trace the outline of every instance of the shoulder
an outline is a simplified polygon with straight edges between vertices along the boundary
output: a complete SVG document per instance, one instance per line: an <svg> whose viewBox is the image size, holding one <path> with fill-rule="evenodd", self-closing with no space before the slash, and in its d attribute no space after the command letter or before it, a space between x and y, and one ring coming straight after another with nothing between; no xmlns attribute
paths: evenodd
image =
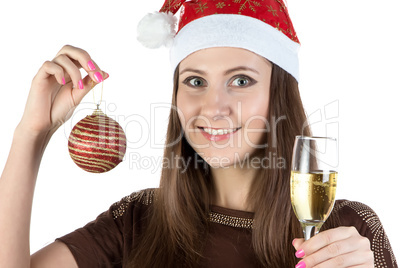
<svg viewBox="0 0 402 268"><path fill-rule="evenodd" d="M114 203L105 211L98 215L98 217L84 226L70 233L56 239L61 241L66 244L74 256L79 267L116 267L117 263L121 267L120 263L123 258L129 254L135 235L141 232L146 224L144 220L146 217L148 209L153 202L156 188L149 188L134 192L120 199L121 200Z"/></svg>
<svg viewBox="0 0 402 268"><path fill-rule="evenodd" d="M367 234L369 233L377 236L382 235L378 232L383 232L382 226L380 220L378 216L372 208L365 204L360 202L347 200L337 200L332 213L336 215L339 219L340 225L345 226L355 226L361 234Z"/></svg>
<svg viewBox="0 0 402 268"><path fill-rule="evenodd" d="M363 221L367 223L373 223L380 220L377 215L372 208L365 204L357 201L352 201L343 199L336 201L334 206L333 213L337 214L343 218L343 220L349 220L354 221L359 220Z"/></svg>
<svg viewBox="0 0 402 268"><path fill-rule="evenodd" d="M112 214L114 219L116 219L126 214L130 210L129 208L140 210L145 209L150 206L154 202L155 194L158 188L147 188L132 193L122 198L118 201L112 204L111 209Z"/></svg>

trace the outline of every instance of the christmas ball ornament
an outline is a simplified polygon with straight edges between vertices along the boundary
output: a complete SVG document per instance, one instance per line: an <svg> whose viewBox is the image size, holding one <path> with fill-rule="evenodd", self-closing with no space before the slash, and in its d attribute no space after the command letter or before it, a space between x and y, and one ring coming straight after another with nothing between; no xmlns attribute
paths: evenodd
<svg viewBox="0 0 402 268"><path fill-rule="evenodd" d="M121 126L114 120L105 115L98 107L93 113L92 115L87 116L76 124L71 131L68 142L68 147L71 158L79 167L86 171L93 173L101 173L109 171L118 165L124 157L126 150L126 136Z"/></svg>

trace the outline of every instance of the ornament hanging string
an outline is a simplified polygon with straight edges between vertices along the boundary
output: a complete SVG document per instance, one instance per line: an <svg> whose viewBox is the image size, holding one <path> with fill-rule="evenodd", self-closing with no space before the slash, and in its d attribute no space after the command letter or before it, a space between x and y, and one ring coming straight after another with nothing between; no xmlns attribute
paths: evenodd
<svg viewBox="0 0 402 268"><path fill-rule="evenodd" d="M97 85L95 85L92 87L93 97L94 104L96 105L98 111L99 109L99 107L103 99L103 82L102 80L101 92L100 101L97 103L95 99L95 91L94 87ZM92 83L94 83L93 80Z"/></svg>

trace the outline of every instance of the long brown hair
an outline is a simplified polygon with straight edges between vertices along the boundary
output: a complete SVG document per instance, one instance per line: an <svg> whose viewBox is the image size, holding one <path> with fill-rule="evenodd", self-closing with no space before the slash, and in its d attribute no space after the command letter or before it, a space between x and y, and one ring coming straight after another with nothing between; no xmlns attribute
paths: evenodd
<svg viewBox="0 0 402 268"><path fill-rule="evenodd" d="M179 76L177 67L174 77L174 88L164 153L164 157L170 159L170 166L162 169L160 184L159 188L155 190L155 199L150 212L146 227L135 242L130 257L125 262L125 267L198 267L203 258L203 248L209 224L208 218L210 199L210 194L213 189L209 165L199 157L185 139L176 108L176 100ZM296 265L295 251L291 243L294 238L303 237L300 225L292 210L290 199L290 165L294 140L296 135L311 135L310 128L304 125L307 120L300 96L296 80L284 70L273 64L270 90L269 113L269 118L273 120L283 119L267 132L266 141L274 141L262 150L266 157L274 156L284 158L284 163L283 167L260 168L257 176L254 180L248 197L248 201L254 209L254 220L252 232L252 244L256 257L260 261L261 267L291 267ZM184 171L177 159L184 159L189 162L188 169Z"/></svg>

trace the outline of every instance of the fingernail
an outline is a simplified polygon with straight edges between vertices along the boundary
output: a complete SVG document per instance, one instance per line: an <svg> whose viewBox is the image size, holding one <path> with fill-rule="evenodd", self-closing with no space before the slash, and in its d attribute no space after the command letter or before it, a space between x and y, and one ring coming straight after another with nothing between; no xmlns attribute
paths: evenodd
<svg viewBox="0 0 402 268"><path fill-rule="evenodd" d="M98 72L97 72L93 74L95 75L94 76L98 83L102 82L103 80L103 79L102 75Z"/></svg>
<svg viewBox="0 0 402 268"><path fill-rule="evenodd" d="M105 77L103 78L105 79L109 78L109 74L105 72L104 73Z"/></svg>
<svg viewBox="0 0 402 268"><path fill-rule="evenodd" d="M79 89L84 89L83 81L81 80L80 79L78 83Z"/></svg>
<svg viewBox="0 0 402 268"><path fill-rule="evenodd" d="M302 261L298 263L295 267L296 268L305 268L306 267L306 263L305 265L304 261Z"/></svg>
<svg viewBox="0 0 402 268"><path fill-rule="evenodd" d="M96 68L93 62L91 60L89 61L88 62L88 66L90 70L95 70Z"/></svg>
<svg viewBox="0 0 402 268"><path fill-rule="evenodd" d="M65 79L66 78L62 77L62 84L65 85L66 83Z"/></svg>
<svg viewBox="0 0 402 268"><path fill-rule="evenodd" d="M297 258L301 258L305 256L305 253L303 249L298 250L295 254L295 255Z"/></svg>

